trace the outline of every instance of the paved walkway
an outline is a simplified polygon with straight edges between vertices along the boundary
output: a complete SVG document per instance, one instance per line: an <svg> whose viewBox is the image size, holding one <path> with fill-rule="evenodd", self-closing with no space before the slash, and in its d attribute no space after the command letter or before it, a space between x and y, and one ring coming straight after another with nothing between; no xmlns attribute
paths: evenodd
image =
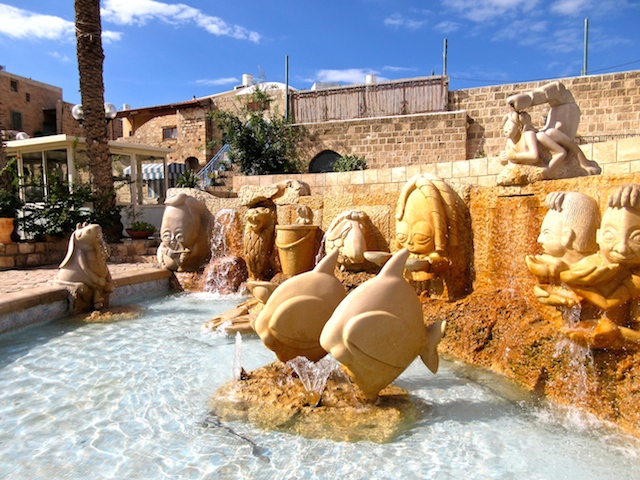
<svg viewBox="0 0 640 480"><path fill-rule="evenodd" d="M18 292L23 290L54 285L54 280L58 272L58 265L52 265L50 266L34 267L23 269L17 269L0 271L0 302L2 294ZM135 273L136 270L147 270L153 268L160 268L157 263L111 263L107 265L113 277L119 277L131 273Z"/></svg>

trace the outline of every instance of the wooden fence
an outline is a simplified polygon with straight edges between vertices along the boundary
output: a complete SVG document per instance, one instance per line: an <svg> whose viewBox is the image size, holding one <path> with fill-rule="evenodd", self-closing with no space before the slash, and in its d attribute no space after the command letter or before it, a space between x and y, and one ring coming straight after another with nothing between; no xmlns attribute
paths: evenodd
<svg viewBox="0 0 640 480"><path fill-rule="evenodd" d="M413 79L330 88L318 90L291 92L290 97L290 109L294 123L309 123L338 120L446 111L448 106L448 77L432 76Z"/></svg>

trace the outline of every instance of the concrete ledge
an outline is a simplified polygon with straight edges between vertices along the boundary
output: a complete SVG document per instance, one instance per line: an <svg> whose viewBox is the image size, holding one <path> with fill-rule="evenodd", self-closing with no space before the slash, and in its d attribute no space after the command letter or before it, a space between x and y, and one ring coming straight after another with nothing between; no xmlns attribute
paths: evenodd
<svg viewBox="0 0 640 480"><path fill-rule="evenodd" d="M128 285L171 278L174 274L170 270L154 268L147 269L140 269L130 272L132 273L122 272L118 274L113 274L112 277L116 288Z"/></svg>
<svg viewBox="0 0 640 480"><path fill-rule="evenodd" d="M0 335L29 326L44 323L64 317L70 314L70 293L66 287L55 285L46 285L4 294L0 298ZM112 295L112 304L127 302L143 295L169 293L171 290L171 281L174 273L166 269L150 268L119 272L113 275L113 280L116 288Z"/></svg>
<svg viewBox="0 0 640 480"><path fill-rule="evenodd" d="M0 315L2 315L26 309L39 305L51 303L58 301L66 301L68 296L67 288L63 286L46 286L27 289L18 292L3 294L0 300Z"/></svg>

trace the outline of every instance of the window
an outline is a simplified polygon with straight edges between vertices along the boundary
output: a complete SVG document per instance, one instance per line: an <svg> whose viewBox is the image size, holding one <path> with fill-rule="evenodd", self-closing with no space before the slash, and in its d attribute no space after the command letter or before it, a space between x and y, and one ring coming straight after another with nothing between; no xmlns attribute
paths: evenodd
<svg viewBox="0 0 640 480"><path fill-rule="evenodd" d="M22 118L22 113L20 112L15 111L11 111L11 120L12 130L15 130L22 131L23 127Z"/></svg>
<svg viewBox="0 0 640 480"><path fill-rule="evenodd" d="M31 97L30 93L26 93L26 102L30 102L31 98Z"/></svg>
<svg viewBox="0 0 640 480"><path fill-rule="evenodd" d="M163 138L164 140L169 139L177 139L178 137L177 127L167 127L163 128Z"/></svg>
<svg viewBox="0 0 640 480"><path fill-rule="evenodd" d="M11 92L18 92L18 82L15 80L11 80L10 82L10 86Z"/></svg>

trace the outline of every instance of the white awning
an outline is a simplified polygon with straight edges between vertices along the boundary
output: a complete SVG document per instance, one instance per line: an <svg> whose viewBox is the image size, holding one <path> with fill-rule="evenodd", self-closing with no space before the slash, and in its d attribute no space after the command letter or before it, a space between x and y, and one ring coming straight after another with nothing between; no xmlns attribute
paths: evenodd
<svg viewBox="0 0 640 480"><path fill-rule="evenodd" d="M142 164L142 176L143 180L156 180L164 178L164 171L162 163L156 163L152 164ZM183 175L186 169L186 165L181 163L167 163L168 178L170 179L177 178ZM123 175L131 175L131 167L126 167L123 171Z"/></svg>

